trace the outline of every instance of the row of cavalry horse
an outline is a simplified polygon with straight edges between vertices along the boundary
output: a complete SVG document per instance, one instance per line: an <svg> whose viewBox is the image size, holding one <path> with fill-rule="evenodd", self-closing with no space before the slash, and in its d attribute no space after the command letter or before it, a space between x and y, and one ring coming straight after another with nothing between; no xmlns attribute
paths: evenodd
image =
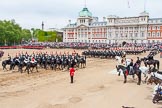
<svg viewBox="0 0 162 108"><path fill-rule="evenodd" d="M14 70L15 66L19 67L18 68L18 71L22 73L23 71L27 71L27 73L32 72L34 68L35 68L38 73L38 67L46 69L51 69L56 71L57 70L68 70L72 65L76 67L77 68L85 68L86 66L86 57L81 55L77 54L73 56L74 55L54 55L42 54L38 54L36 55L20 55L16 57L12 58L10 58L7 60L2 61L2 66L4 71L5 68L7 71L6 65L8 65L10 66L10 70Z"/></svg>
<svg viewBox="0 0 162 108"><path fill-rule="evenodd" d="M101 50L103 51L99 50L87 50L89 51L84 51L83 50L82 55L84 55L88 57L100 58L98 57L103 58L107 59L105 58L111 59L115 59L115 56L123 56L127 54L128 55L138 55L146 52L146 50L127 50L123 51L119 50L121 51L117 50Z"/></svg>
<svg viewBox="0 0 162 108"><path fill-rule="evenodd" d="M138 77L138 83L136 84L140 85L141 81L141 73L143 73L145 77L148 73L149 74L152 72L156 72L160 73L159 70L160 62L159 60L155 60L154 57L154 56L159 53L154 53L154 51L151 51L147 56L137 60L136 62L131 64L132 60L133 59L127 58L122 58L122 56L115 56L115 58L117 61L117 63L116 68L119 73L119 75L118 73L119 76L122 71L124 75L124 83L126 83L127 74L131 73L131 75L133 75L133 78L135 73ZM144 65L143 67L141 63L142 63L142 61ZM148 77L146 77L145 81L146 83L146 81ZM129 71L133 71L134 72L129 72ZM123 62L124 60L124 64L123 66Z"/></svg>

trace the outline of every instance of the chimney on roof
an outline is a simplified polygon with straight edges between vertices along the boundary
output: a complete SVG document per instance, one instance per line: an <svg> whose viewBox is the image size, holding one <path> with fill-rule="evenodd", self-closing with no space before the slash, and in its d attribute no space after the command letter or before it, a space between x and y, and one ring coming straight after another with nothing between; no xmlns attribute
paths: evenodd
<svg viewBox="0 0 162 108"><path fill-rule="evenodd" d="M107 21L106 20L106 17L103 17L103 22Z"/></svg>
<svg viewBox="0 0 162 108"><path fill-rule="evenodd" d="M69 20L69 24L71 24L71 20Z"/></svg>

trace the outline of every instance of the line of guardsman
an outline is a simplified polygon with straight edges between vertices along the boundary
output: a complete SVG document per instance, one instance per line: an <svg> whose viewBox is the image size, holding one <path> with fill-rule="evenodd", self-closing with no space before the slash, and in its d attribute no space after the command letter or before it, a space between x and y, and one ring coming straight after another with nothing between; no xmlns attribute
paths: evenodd
<svg viewBox="0 0 162 108"><path fill-rule="evenodd" d="M29 71L33 72L32 71L35 67L38 72L38 66L45 69L50 69L54 70L58 69L61 70L65 69L69 69L72 64L78 68L82 68L86 66L86 57L84 56L82 56L75 52L76 53L68 54L59 54L55 53L57 54L38 53L36 54L34 53L30 55L28 53L24 54L20 54L17 56L16 54L16 57L12 58L9 55L9 59L2 62L3 69L6 69L6 65L10 65L10 70L13 70L15 66L18 66L18 71L23 72L23 67L26 67L25 70L26 71L29 73Z"/></svg>
<svg viewBox="0 0 162 108"><path fill-rule="evenodd" d="M96 57L100 58L98 57L103 58L115 58L115 56L123 56L124 54L124 52L120 51L104 50L105 51L95 50L87 50L89 51L84 51L83 50L82 55L84 55L88 57Z"/></svg>
<svg viewBox="0 0 162 108"><path fill-rule="evenodd" d="M115 51L123 51L128 55L135 55L140 54L146 52L146 49L143 47L117 47L115 48L111 48L108 50Z"/></svg>
<svg viewBox="0 0 162 108"><path fill-rule="evenodd" d="M119 48L121 49L117 48L111 48L107 50L90 50L82 52L82 56L83 55L91 57L95 57L108 58L115 58L115 56L123 56L127 54L128 55L135 55L140 54L145 52L147 51L143 48L136 50L138 49L132 50L134 49Z"/></svg>

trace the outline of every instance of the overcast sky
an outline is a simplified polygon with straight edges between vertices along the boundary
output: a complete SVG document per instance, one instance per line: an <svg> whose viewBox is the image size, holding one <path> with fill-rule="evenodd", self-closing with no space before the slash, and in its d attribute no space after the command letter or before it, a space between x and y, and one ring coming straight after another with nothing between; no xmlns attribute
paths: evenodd
<svg viewBox="0 0 162 108"><path fill-rule="evenodd" d="M72 22L76 22L76 18L78 17L78 12L81 11L84 6L85 2L85 0L1 0L0 3L0 20L8 19L7 20L15 19L17 23L21 25L23 28L27 28L29 29L34 27L35 28L41 28L41 22L44 21L45 25L45 29L52 28L61 28L67 25L68 24L68 20L71 18ZM86 0L87 1L86 3L89 10L93 15L93 16L98 16L100 21L105 17L109 15L116 15L120 17L138 16L140 12L144 11L144 2L146 2L146 11L149 12L151 18L161 17L162 19L162 0Z"/></svg>

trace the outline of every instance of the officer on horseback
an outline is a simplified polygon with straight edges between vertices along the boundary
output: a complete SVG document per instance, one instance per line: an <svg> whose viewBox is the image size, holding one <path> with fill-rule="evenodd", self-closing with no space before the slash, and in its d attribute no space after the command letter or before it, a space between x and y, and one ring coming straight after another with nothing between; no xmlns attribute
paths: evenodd
<svg viewBox="0 0 162 108"><path fill-rule="evenodd" d="M131 59L131 61L129 65L127 67L128 71L129 69L129 74L133 74L133 59Z"/></svg>
<svg viewBox="0 0 162 108"><path fill-rule="evenodd" d="M8 60L11 60L11 57L8 53Z"/></svg>
<svg viewBox="0 0 162 108"><path fill-rule="evenodd" d="M136 64L140 65L139 66L140 68L141 65L141 61L138 56L137 59Z"/></svg>

